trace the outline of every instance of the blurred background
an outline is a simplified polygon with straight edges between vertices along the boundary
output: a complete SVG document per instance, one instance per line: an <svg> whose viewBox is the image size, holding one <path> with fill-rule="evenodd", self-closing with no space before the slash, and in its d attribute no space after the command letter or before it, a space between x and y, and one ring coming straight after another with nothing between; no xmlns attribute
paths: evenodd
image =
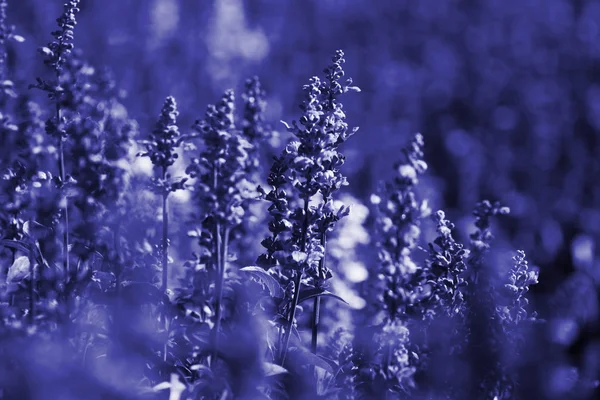
<svg viewBox="0 0 600 400"><path fill-rule="evenodd" d="M391 177L399 152L415 132L422 132L426 141L426 159L431 169L420 190L435 208L444 208L457 224L458 236L465 240L472 229L471 210L480 199L500 200L513 211L495 227L498 248L525 250L532 264L540 267L540 284L534 289L536 307L552 327L547 333L549 343L565 350L550 374L569 375L576 364L587 374L600 376L600 340L598 288L600 277L600 0L200 0L83 0L74 42L94 65L110 67L119 86L130 94L126 101L130 113L140 124L143 136L149 131L166 95L175 95L180 106L182 132L204 114L206 105L215 102L226 88L241 90L245 79L257 74L268 93L268 119L279 129L279 121L297 118L303 94L301 89L311 76L320 74L338 47L346 52L346 72L363 91L347 97L344 104L351 126L361 126L346 148L350 192L365 203L379 181ZM9 0L8 19L26 40L8 56L16 83L28 84L44 72L36 48L49 42L63 0Z"/></svg>

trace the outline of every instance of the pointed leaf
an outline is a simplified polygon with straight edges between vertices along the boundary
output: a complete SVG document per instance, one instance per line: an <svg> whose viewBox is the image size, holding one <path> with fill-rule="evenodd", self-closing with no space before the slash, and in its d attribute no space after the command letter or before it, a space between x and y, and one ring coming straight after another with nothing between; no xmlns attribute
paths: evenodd
<svg viewBox="0 0 600 400"><path fill-rule="evenodd" d="M0 245L19 250L24 253L27 253L29 250L28 246L22 242L14 240L7 239L3 239L1 240L0 241Z"/></svg>
<svg viewBox="0 0 600 400"><path fill-rule="evenodd" d="M280 374L289 373L286 369L279 365L267 362L263 362L263 366L264 376L267 377L276 375Z"/></svg>
<svg viewBox="0 0 600 400"><path fill-rule="evenodd" d="M318 356L307 350L303 348L295 347L289 349L289 356L290 362L297 363L301 365L312 365L320 368L330 373L330 374L334 374L334 371L331 365Z"/></svg>
<svg viewBox="0 0 600 400"><path fill-rule="evenodd" d="M317 355L317 357L321 358L322 360L328 364L329 364L333 371L338 371L340 367L337 362L331 359L321 355Z"/></svg>
<svg viewBox="0 0 600 400"><path fill-rule="evenodd" d="M50 230L49 228L37 222L32 220L33 221L26 221L23 226L23 232L29 236L37 240L48 237Z"/></svg>
<svg viewBox="0 0 600 400"><path fill-rule="evenodd" d="M28 256L21 256L16 258L11 266L8 271L6 279L7 283L15 283L20 281L24 279L30 272L30 262Z"/></svg>
<svg viewBox="0 0 600 400"><path fill-rule="evenodd" d="M246 266L248 267L241 268L240 271L246 272L252 277L256 279L261 283L268 288L269 292L272 297L283 297L283 291L278 281L272 276L262 268L257 266Z"/></svg>
<svg viewBox="0 0 600 400"><path fill-rule="evenodd" d="M321 296L331 297L336 299L346 304L348 304L344 299L337 295L331 292L321 288L311 288L307 289L304 289L300 292L298 304L309 299Z"/></svg>

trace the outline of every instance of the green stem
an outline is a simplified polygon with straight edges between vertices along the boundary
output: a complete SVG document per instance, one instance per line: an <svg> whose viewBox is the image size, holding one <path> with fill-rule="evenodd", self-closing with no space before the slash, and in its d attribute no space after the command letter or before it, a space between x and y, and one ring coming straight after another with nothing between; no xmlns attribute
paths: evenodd
<svg viewBox="0 0 600 400"><path fill-rule="evenodd" d="M163 194L162 200L162 275L161 292L164 296L168 286L168 213L168 198L169 192L165 191ZM163 360L166 364L168 353L168 343L165 341L163 348ZM168 318L165 312L163 315L164 328L167 333L169 328ZM167 176L167 166L162 166L162 179L165 183Z"/></svg>
<svg viewBox="0 0 600 400"><path fill-rule="evenodd" d="M36 283L35 270L34 266L35 260L33 256L33 249L30 249L28 253L29 263L30 263L29 267L30 277L30 294L29 292L30 297L29 301L30 315L29 313L30 324L33 325L35 321L35 287Z"/></svg>
<svg viewBox="0 0 600 400"><path fill-rule="evenodd" d="M220 224L217 224L217 242L218 240L217 262L218 274L216 284L216 291L215 320L216 318L213 334L213 355L212 360L214 361L218 357L219 333L221 327L222 309L223 286L227 261L227 256L229 237L229 228L225 228L222 237L220 233L221 228Z"/></svg>
<svg viewBox="0 0 600 400"><path fill-rule="evenodd" d="M168 205L167 200L168 194L163 194L163 205L162 216L163 220L162 227L162 278L161 291L163 294L166 290L168 285L168 214L167 207Z"/></svg>
<svg viewBox="0 0 600 400"><path fill-rule="evenodd" d="M115 261L114 259L115 267L115 274L116 282L115 291L115 295L117 303L119 302L120 292L121 278L122 268L120 256L120 223L116 222L114 229L113 243L115 254Z"/></svg>
<svg viewBox="0 0 600 400"><path fill-rule="evenodd" d="M70 265L69 246L69 230L69 204L68 197L64 188L66 181L65 154L64 143L61 127L61 117L60 96L57 92L56 97L56 128L58 129L59 155L58 166L61 182L64 199L63 215L64 219L63 244L63 262L65 273L65 288L68 288L76 276L76 271L71 271ZM71 320L71 307L68 289L65 289L61 296L64 302L66 319L65 328L68 332L70 330ZM60 71L56 70L56 79L58 86L60 83Z"/></svg>
<svg viewBox="0 0 600 400"><path fill-rule="evenodd" d="M71 273L70 269L69 248L69 222L68 199L65 193L64 198L64 202L65 202L63 211L64 215L63 249L64 261L64 267L67 274ZM58 164L60 178L63 185L65 184L66 178L65 164L64 147L64 143L61 132L59 132L59 166ZM60 107L60 100L57 98L56 105L56 111L57 127L60 131L61 110Z"/></svg>
<svg viewBox="0 0 600 400"><path fill-rule="evenodd" d="M290 313L290 317L287 323L286 329L285 331L280 364L283 366L285 362L287 355L288 348L294 321L295 317L296 310L299 298L301 281L302 277L302 271L297 271L295 280L294 281L295 286L294 295L292 302L292 307Z"/></svg>
<svg viewBox="0 0 600 400"><path fill-rule="evenodd" d="M313 308L312 323L312 332L311 349L314 354L317 354L318 342L318 334L320 321L320 317L321 297L317 296L314 300ZM326 238L326 233L324 230L321 234L321 243L323 247L324 251L323 256L319 262L319 272L324 271L325 265Z"/></svg>
<svg viewBox="0 0 600 400"><path fill-rule="evenodd" d="M294 321L300 293L301 280L303 273L303 269L301 268L296 271L294 293L292 301L289 319L288 319L284 336L284 342L281 351L281 359L280 364L283 366L285 362ZM304 200L303 230L301 248L302 252L306 252L307 239L308 233L308 222L309 200L308 194Z"/></svg>

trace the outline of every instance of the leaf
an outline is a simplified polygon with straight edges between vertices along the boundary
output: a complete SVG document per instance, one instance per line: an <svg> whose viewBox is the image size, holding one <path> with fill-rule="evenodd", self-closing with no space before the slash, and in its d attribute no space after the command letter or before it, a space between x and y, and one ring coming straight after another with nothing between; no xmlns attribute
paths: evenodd
<svg viewBox="0 0 600 400"><path fill-rule="evenodd" d="M267 362L263 362L263 368L264 376L267 377L281 374L288 373L286 369L279 365Z"/></svg>
<svg viewBox="0 0 600 400"><path fill-rule="evenodd" d="M9 269L7 274L6 283L15 283L23 280L30 272L30 262L28 257L24 256L19 256L21 257L17 257Z"/></svg>
<svg viewBox="0 0 600 400"><path fill-rule="evenodd" d="M318 356L307 350L303 348L298 347L290 348L288 353L289 355L290 361L296 362L301 365L312 365L320 368L330 373L330 374L334 374L334 371L331 365Z"/></svg>
<svg viewBox="0 0 600 400"><path fill-rule="evenodd" d="M312 298L323 296L330 297L334 298L348 305L348 304L344 299L337 295L324 289L320 288L312 288L308 289L304 289L300 291L298 304L302 303L302 302Z"/></svg>
<svg viewBox="0 0 600 400"><path fill-rule="evenodd" d="M30 249L31 245L20 241L6 239L2 239L0 242L0 246L4 246L18 250L24 253L28 253ZM49 265L41 253L41 250L37 241L33 247L35 260L38 265L42 265L44 267L49 267Z"/></svg>
<svg viewBox="0 0 600 400"><path fill-rule="evenodd" d="M261 283L268 288L269 292L272 297L283 297L283 291L278 281L272 276L262 268L257 266L246 266L248 267L241 268L240 271L246 272L252 277L256 279Z"/></svg>
<svg viewBox="0 0 600 400"><path fill-rule="evenodd" d="M13 240L7 239L2 239L4 240L0 240L0 245L19 250L24 253L28 253L29 249L27 245L21 242Z"/></svg>
<svg viewBox="0 0 600 400"><path fill-rule="evenodd" d="M48 237L49 233L50 233L50 229L43 225L35 221L26 221L23 226L23 232L29 236L37 240Z"/></svg>

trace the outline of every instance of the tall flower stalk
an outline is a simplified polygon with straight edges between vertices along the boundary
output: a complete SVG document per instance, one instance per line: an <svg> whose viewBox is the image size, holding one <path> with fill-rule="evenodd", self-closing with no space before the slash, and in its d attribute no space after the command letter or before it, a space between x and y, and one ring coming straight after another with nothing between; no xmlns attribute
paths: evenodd
<svg viewBox="0 0 600 400"><path fill-rule="evenodd" d="M341 81L345 73L342 67L344 53L339 49L333 58L333 63L325 69L325 80L315 76L303 88L307 96L300 107L303 112L298 124L295 120L291 126L285 125L296 138L286 148L281 157L277 158L272 166L268 182L273 189L264 195L272 204L269 210L273 219L269 226L272 235L262 243L268 252L259 259L261 266L268 267L279 264L293 283L291 288L293 292L280 349L280 363L284 365L295 318L303 280L315 289L321 289L331 276L331 271L326 267L324 257L327 232L332 229L336 221L348 214L348 207L334 208L333 194L348 182L339 171L344 162L344 157L338 149L357 129L349 130L339 97L349 91L360 91L352 85L352 80ZM318 294L314 303L312 323L312 349L316 352L320 306L320 302Z"/></svg>
<svg viewBox="0 0 600 400"><path fill-rule="evenodd" d="M420 177L427 169L423 154L424 137L418 132L407 147L403 149L404 159L394 165L397 174L392 181L386 183L377 195L373 195L371 200L377 208L377 218L379 267L374 284L376 293L375 302L368 309L378 322L383 317L380 345L381 360L376 368L386 384L386 392L391 388L412 386L412 376L415 371L414 360L410 360L407 351L409 332L407 327L409 317L421 316L420 302L422 294L424 269L415 262L412 253L416 249L420 237L422 220L431 214L426 200L421 201L417 198L416 189Z"/></svg>
<svg viewBox="0 0 600 400"><path fill-rule="evenodd" d="M44 63L54 72L54 80L48 82L37 77L37 84L31 86L47 92L49 97L55 104L54 116L46 121L46 132L58 141L58 152L59 188L63 190L67 180L67 176L65 168L65 142L67 138L66 121L63 117L61 112L64 105L65 89L62 85L63 69L74 47L74 29L77 22L75 16L79 9L79 0L72 0L64 5L64 13L56 20L60 30L52 32L54 40L45 47L38 49L44 58ZM68 198L65 192L63 199L64 204L62 208L64 225L63 238L63 247L64 267L66 272L70 274L69 243L69 205Z"/></svg>
<svg viewBox="0 0 600 400"><path fill-rule="evenodd" d="M210 238L209 242L215 283L215 323L212 333L213 363L219 355L219 338L222 320L222 310L223 288L228 260L230 239L232 230L241 224L245 215L245 202L254 196L254 185L245 178L249 162L248 151L252 147L236 128L234 121L234 92L228 89L217 104L209 105L203 119L195 122L194 129L198 134L191 136L200 137L203 142L203 147L198 157L193 158L186 171L192 178L198 178L193 186L197 204L202 213L198 221L201 225L200 246L206 245L206 235Z"/></svg>
<svg viewBox="0 0 600 400"><path fill-rule="evenodd" d="M139 141L146 146L146 151L139 154L142 157L149 157L159 174L159 178L154 180L154 184L155 188L161 196L162 202L162 222L161 257L162 271L161 292L165 292L168 287L168 277L169 275L168 264L169 257L168 252L169 243L168 234L169 234L168 227L169 222L168 215L168 198L171 193L181 188L185 180L179 180L173 181L169 173L169 169L175 162L178 157L176 149L179 145L180 132L177 126L177 116L179 115L175 98L169 95L165 100L158 120L149 140Z"/></svg>
<svg viewBox="0 0 600 400"><path fill-rule="evenodd" d="M24 37L14 33L14 26L7 24L7 15L6 11L8 7L8 3L7 0L0 0L0 105L4 105L8 97L18 97L14 90L14 85L13 81L9 79L7 66L8 56L7 47L8 41L12 40L18 42L24 42Z"/></svg>
<svg viewBox="0 0 600 400"><path fill-rule="evenodd" d="M497 343L501 338L498 331L499 327L494 316L494 311L497 298L495 283L498 279L487 258L489 250L494 238L491 227L491 219L498 215L505 215L509 213L508 207L501 206L499 202L493 203L487 200L477 203L473 212L476 230L470 234L469 280L469 287L466 300L468 308L467 319L467 324L469 331L469 357L473 365L472 373L474 377L471 389L471 396L489 395L502 378L502 374L499 370L498 361L500 356Z"/></svg>

